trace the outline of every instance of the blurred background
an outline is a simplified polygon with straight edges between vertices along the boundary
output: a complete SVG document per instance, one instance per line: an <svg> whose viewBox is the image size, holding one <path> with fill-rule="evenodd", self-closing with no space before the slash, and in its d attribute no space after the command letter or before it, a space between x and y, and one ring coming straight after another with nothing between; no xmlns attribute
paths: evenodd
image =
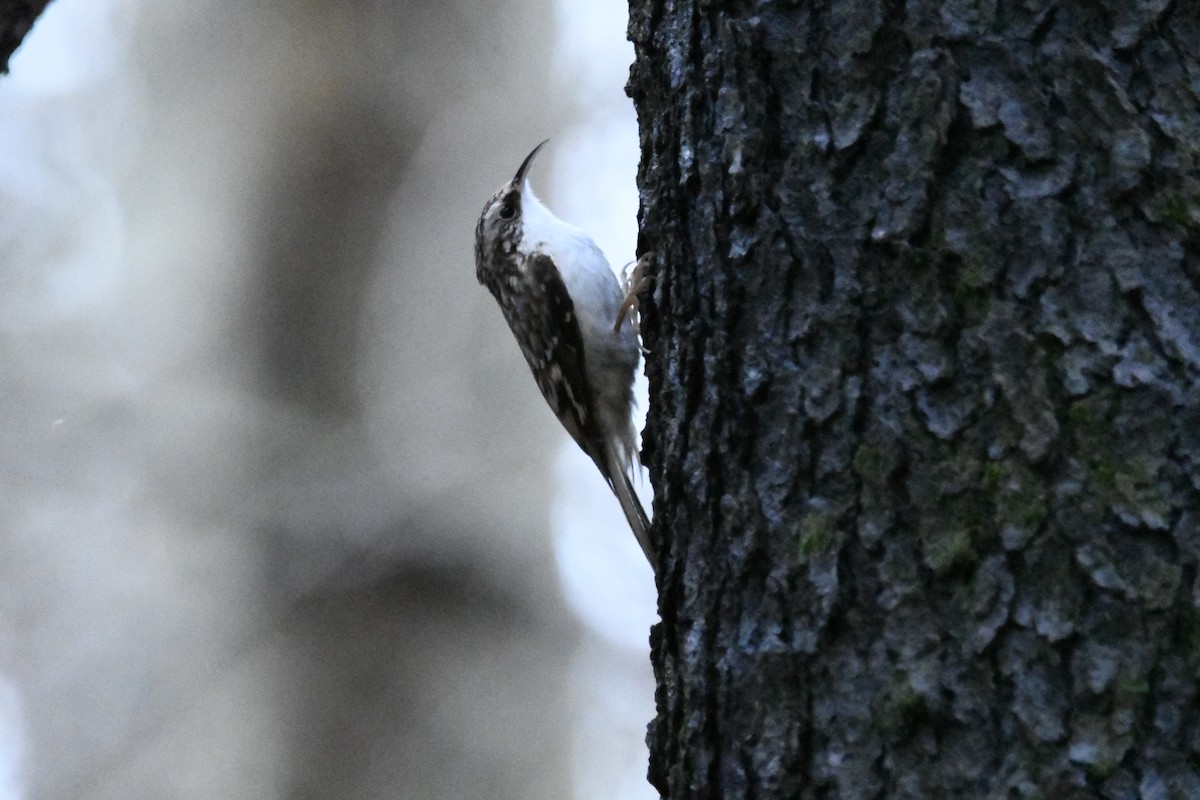
<svg viewBox="0 0 1200 800"><path fill-rule="evenodd" d="M532 173L534 186L559 216L592 232L617 267L635 256L637 125L623 87L631 57L622 5L578 0L312 0L290 3L239 3L232 0L53 0L0 83L0 800L137 798L649 798L643 736L654 707L646 638L655 613L653 578L597 470L573 448L542 400L492 298L474 279L473 229L482 204L540 139L552 138Z"/></svg>

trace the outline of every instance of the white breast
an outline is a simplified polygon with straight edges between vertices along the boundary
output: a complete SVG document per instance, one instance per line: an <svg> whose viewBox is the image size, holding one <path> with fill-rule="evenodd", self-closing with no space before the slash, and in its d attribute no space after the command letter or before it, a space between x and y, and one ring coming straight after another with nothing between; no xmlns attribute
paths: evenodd
<svg viewBox="0 0 1200 800"><path fill-rule="evenodd" d="M614 338L612 330L623 298L619 283L608 261L593 240L583 231L560 220L535 197L527 183L522 193L522 224L523 236L520 249L524 252L539 250L548 254L556 264L568 292L574 302L585 344Z"/></svg>

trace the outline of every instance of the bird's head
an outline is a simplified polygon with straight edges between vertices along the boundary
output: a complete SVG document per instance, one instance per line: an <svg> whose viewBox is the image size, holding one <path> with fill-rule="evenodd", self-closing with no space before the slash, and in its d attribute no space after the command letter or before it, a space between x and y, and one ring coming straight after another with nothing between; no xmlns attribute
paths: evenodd
<svg viewBox="0 0 1200 800"><path fill-rule="evenodd" d="M484 207L476 228L476 246L477 268L482 270L484 260L497 256L510 256L520 242L522 215L522 194L528 192L526 177L533 160L548 140L544 140L529 153L521 164L514 177L490 198Z"/></svg>

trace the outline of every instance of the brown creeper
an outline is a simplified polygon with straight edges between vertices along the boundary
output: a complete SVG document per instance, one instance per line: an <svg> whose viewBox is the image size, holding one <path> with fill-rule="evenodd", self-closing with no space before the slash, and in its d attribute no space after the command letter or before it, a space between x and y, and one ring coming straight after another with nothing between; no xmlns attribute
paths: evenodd
<svg viewBox="0 0 1200 800"><path fill-rule="evenodd" d="M648 520L628 477L636 455L631 415L633 380L640 353L630 320L620 318L624 297L616 277L601 251L586 233L557 219L534 195L525 178L533 160L545 144L544 140L525 158L514 178L487 201L477 225L475 244L477 279L494 295L547 403L577 444L591 457L615 494L642 549L653 566Z"/></svg>

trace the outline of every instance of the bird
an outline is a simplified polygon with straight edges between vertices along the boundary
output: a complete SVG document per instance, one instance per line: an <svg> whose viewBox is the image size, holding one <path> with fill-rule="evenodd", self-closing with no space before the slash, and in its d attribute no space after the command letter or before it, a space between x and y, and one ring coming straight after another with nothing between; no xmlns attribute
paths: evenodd
<svg viewBox="0 0 1200 800"><path fill-rule="evenodd" d="M476 277L494 296L547 404L579 447L592 459L617 499L646 559L654 565L654 550L649 519L634 490L630 476L638 459L632 418L634 377L640 352L632 321L624 314L630 304L605 256L587 233L557 218L534 194L527 178L533 161L549 140L542 141L528 154L513 177L485 203L475 231Z"/></svg>

